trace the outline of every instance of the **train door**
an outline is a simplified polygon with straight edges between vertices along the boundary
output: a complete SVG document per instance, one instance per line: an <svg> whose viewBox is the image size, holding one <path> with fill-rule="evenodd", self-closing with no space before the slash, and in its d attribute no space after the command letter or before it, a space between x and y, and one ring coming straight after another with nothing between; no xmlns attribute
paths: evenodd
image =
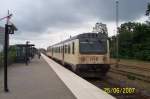
<svg viewBox="0 0 150 99"><path fill-rule="evenodd" d="M62 63L64 66L64 45L63 43L62 50Z"/></svg>

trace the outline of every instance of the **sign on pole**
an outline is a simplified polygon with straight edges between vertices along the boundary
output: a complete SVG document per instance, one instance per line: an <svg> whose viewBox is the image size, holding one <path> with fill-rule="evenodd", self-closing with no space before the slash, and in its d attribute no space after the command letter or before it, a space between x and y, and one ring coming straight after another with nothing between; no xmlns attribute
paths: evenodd
<svg viewBox="0 0 150 99"><path fill-rule="evenodd" d="M5 38L5 28L1 27L0 28L0 53L3 49Z"/></svg>

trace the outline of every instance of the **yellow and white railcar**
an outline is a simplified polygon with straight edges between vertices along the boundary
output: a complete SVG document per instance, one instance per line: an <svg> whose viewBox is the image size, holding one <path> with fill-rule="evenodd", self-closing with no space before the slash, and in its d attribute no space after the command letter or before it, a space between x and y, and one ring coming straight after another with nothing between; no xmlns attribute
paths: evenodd
<svg viewBox="0 0 150 99"><path fill-rule="evenodd" d="M109 69L110 68L109 47L108 36L107 38L106 34L100 33L84 33L71 38L56 44L47 48L47 55L52 58L60 62L65 65L69 66L68 68L75 72L76 73L84 77L101 77L105 75Z"/></svg>

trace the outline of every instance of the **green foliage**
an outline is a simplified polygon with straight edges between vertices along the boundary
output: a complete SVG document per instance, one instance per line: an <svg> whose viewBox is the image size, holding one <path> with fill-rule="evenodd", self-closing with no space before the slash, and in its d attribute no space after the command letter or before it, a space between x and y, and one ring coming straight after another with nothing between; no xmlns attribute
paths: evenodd
<svg viewBox="0 0 150 99"><path fill-rule="evenodd" d="M3 64L3 54L4 53L0 52L0 68Z"/></svg>
<svg viewBox="0 0 150 99"><path fill-rule="evenodd" d="M10 64L15 61L16 57L16 50L15 46L10 46L8 54L8 58L9 64Z"/></svg>
<svg viewBox="0 0 150 99"><path fill-rule="evenodd" d="M8 50L8 64L10 64L14 62L16 58L16 50L15 46L10 46ZM0 66L4 65L3 64L3 61L4 53L2 52L0 52Z"/></svg>
<svg viewBox="0 0 150 99"><path fill-rule="evenodd" d="M148 16L150 15L150 3L148 3L146 13L147 17Z"/></svg>
<svg viewBox="0 0 150 99"><path fill-rule="evenodd" d="M150 26L147 24L138 23L134 23L128 22L129 23L125 23L120 26L119 31L119 36L118 34L119 40L119 56L120 58L133 59L137 59L150 61ZM115 44L114 46L115 41L114 38L116 37L111 37L111 38L110 42L111 41L110 45L111 49L111 56L114 57L115 57L114 53L116 53L115 50L116 52L115 48Z"/></svg>

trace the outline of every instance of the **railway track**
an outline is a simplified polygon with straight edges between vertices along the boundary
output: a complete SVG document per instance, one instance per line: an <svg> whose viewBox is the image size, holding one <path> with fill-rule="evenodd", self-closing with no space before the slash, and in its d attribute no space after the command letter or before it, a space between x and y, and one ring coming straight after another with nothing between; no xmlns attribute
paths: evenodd
<svg viewBox="0 0 150 99"><path fill-rule="evenodd" d="M89 82L102 89L107 88L124 88L128 86L135 88L136 88L136 93L134 94L110 94L116 97L118 99L150 99L150 95L148 93L150 92L146 92L146 94L144 90L144 92L137 87L131 83L132 84L126 83L126 81L119 79L121 80L118 80L114 78L109 75L110 76L105 77L107 78L103 80L94 79L90 80L92 79L88 79ZM119 64L119 67L121 67L122 70L119 70L120 68L117 70L117 68L112 68L110 69L110 73L113 73L118 75L125 76L129 79L136 80L136 79L139 80L144 81L142 82L150 83L150 76L143 75L135 72L134 74L131 70L130 72L124 69L122 69L122 67L124 67L133 70L131 69L138 70L144 72L150 72L150 69L149 68L145 68L136 66L132 66L121 64ZM127 84L129 85L126 85Z"/></svg>
<svg viewBox="0 0 150 99"><path fill-rule="evenodd" d="M98 87L103 90L106 88L126 88L126 85L122 86L122 85L119 81L115 81L117 80L111 78L108 76L107 75L106 79L101 80L99 79L94 78L96 79L91 78L93 79L89 78L85 78L86 80ZM114 93L109 93L115 97L117 98L115 99L149 99L150 97L146 95L141 93L141 90L140 92L137 88L136 91L136 93L132 94L128 94L118 93L120 94Z"/></svg>
<svg viewBox="0 0 150 99"><path fill-rule="evenodd" d="M126 67L130 69L136 69L142 71L150 72L150 68L146 68L137 66L130 65L120 64L119 62L119 66L123 67L121 66ZM115 65L117 64L113 64L111 65Z"/></svg>
<svg viewBox="0 0 150 99"><path fill-rule="evenodd" d="M146 82L150 83L150 76L147 76L140 74L135 73L122 70L115 69L111 68L110 71L110 72L114 72L113 73L121 75L126 76L129 78L141 80Z"/></svg>

